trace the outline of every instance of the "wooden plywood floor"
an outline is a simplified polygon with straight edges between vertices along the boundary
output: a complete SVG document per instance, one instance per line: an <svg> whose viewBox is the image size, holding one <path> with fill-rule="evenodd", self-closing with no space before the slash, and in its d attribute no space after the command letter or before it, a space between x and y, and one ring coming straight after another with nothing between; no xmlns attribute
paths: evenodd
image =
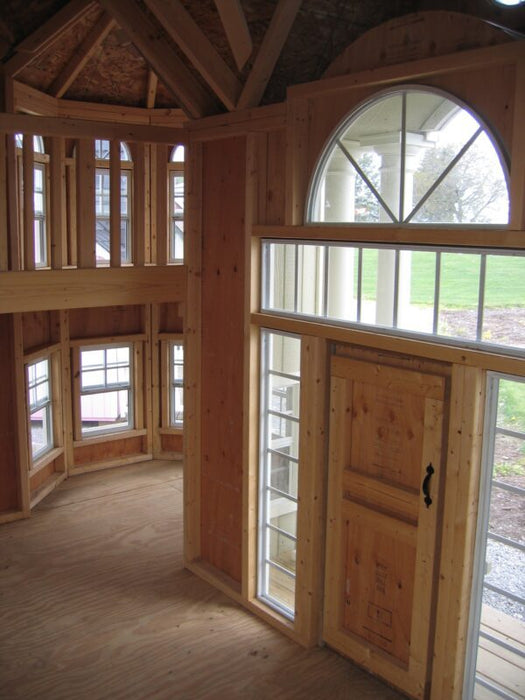
<svg viewBox="0 0 525 700"><path fill-rule="evenodd" d="M331 651L326 649L303 650L182 567L182 468L176 463L156 461L72 477L37 506L31 519L0 526L0 699L48 700L153 699L306 699L310 700L365 699L398 700L403 697Z"/></svg>

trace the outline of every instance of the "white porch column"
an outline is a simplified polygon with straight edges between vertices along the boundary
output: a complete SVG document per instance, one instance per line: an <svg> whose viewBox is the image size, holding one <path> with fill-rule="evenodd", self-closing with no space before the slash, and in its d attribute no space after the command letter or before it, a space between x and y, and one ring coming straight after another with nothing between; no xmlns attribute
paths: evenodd
<svg viewBox="0 0 525 700"><path fill-rule="evenodd" d="M354 250L344 247L335 247L331 247L328 268L327 303L327 313L329 317L346 320L355 318L353 293L354 283ZM353 222L355 217L355 170L345 155L339 151L331 160L330 167L326 175L326 191L329 197L328 205L325 210L325 222Z"/></svg>
<svg viewBox="0 0 525 700"><path fill-rule="evenodd" d="M403 213L400 210L401 166L401 149L398 141L387 144L382 144L374 149L382 157L381 174L381 196L397 219L408 215L413 207L413 184L414 173L417 166L422 145L407 143L405 147L405 159ZM387 250L380 250L378 254L376 323L381 325L392 326L394 318L395 256L395 251ZM398 297L398 325L410 309L411 255L411 251L401 251L399 262ZM380 214L380 221L386 223L393 223L388 213L381 209ZM407 134L407 142L411 135Z"/></svg>

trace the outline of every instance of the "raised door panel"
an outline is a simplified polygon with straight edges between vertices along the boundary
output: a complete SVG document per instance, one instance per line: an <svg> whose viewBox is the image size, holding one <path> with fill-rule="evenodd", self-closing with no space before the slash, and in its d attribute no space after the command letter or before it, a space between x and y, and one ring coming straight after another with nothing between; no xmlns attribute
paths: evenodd
<svg viewBox="0 0 525 700"><path fill-rule="evenodd" d="M324 636L328 643L414 697L424 698L428 687L437 516L439 508L438 484L440 475L445 407L445 379L439 376L334 356L331 369L331 403L328 526ZM422 493L423 482L428 495Z"/></svg>

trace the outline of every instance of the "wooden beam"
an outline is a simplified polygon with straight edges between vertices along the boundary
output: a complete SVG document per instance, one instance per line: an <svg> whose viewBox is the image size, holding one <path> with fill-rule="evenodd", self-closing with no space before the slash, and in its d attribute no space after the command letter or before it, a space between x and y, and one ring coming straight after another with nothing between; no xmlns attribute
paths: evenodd
<svg viewBox="0 0 525 700"><path fill-rule="evenodd" d="M102 307L107 306L110 299L113 305L126 305L184 301L186 294L186 267L181 265L174 265L165 267L147 266L140 268L128 267L114 268L47 270L5 272L0 275L0 313Z"/></svg>
<svg viewBox="0 0 525 700"><path fill-rule="evenodd" d="M256 58L255 62L239 99L237 107L241 109L252 107L258 105L263 95L271 75L301 4L301 0L280 0L275 11Z"/></svg>
<svg viewBox="0 0 525 700"><path fill-rule="evenodd" d="M121 267L121 195L120 197L121 183L120 152L120 141L113 139L110 143L110 267Z"/></svg>
<svg viewBox="0 0 525 700"><path fill-rule="evenodd" d="M51 268L60 269L68 264L67 246L66 207L65 140L59 137L53 137L50 141L50 163L49 168L50 180L54 185L48 188L50 199L50 216L49 231L51 243Z"/></svg>
<svg viewBox="0 0 525 700"><path fill-rule="evenodd" d="M33 135L29 134L25 134L23 140L22 167L23 165L23 239L24 261L24 270L35 270L35 252L34 229L34 164Z"/></svg>
<svg viewBox="0 0 525 700"><path fill-rule="evenodd" d="M158 78L155 72L150 69L148 75L147 87L146 96L146 108L150 109L154 108L155 101L158 84Z"/></svg>
<svg viewBox="0 0 525 700"><path fill-rule="evenodd" d="M134 1L126 0L98 0L104 9L115 19L163 82L181 104L186 113L193 118L198 118L216 111L216 105L207 92L196 80L179 58L165 36L140 7Z"/></svg>
<svg viewBox="0 0 525 700"><path fill-rule="evenodd" d="M146 149L144 143L136 143L134 147L133 155L134 167L132 185L133 192L132 199L133 222L132 229L132 258L133 264L137 267L145 265L146 224L145 226L146 215L146 165L145 161L146 155Z"/></svg>
<svg viewBox="0 0 525 700"><path fill-rule="evenodd" d="M145 0L146 4L155 15L166 31L186 55L208 84L223 103L230 111L234 109L241 90L241 84L183 6L178 0Z"/></svg>
<svg viewBox="0 0 525 700"><path fill-rule="evenodd" d="M7 196L7 160L6 137L6 133L0 133L0 191L2 195L0 198L0 272L7 271L9 267L8 244L8 219Z"/></svg>
<svg viewBox="0 0 525 700"><path fill-rule="evenodd" d="M50 46L62 33L66 31L83 17L96 4L91 0L72 0L60 10L34 32L19 43L15 48L16 54L4 64L5 74L13 77L22 71L32 60L36 58Z"/></svg>
<svg viewBox="0 0 525 700"><path fill-rule="evenodd" d="M62 71L56 78L49 89L49 93L56 98L62 97L87 63L97 48L104 40L116 25L115 20L104 11L99 18L80 45L75 50L73 55L67 63Z"/></svg>
<svg viewBox="0 0 525 700"><path fill-rule="evenodd" d="M95 209L95 167L94 146L92 140L86 139L79 139L76 144L76 174L77 224L77 264L79 268L94 268L96 264Z"/></svg>
<svg viewBox="0 0 525 700"><path fill-rule="evenodd" d="M251 54L253 49L252 40L240 0L215 0L215 4L219 13L220 18L231 48L238 69L242 70Z"/></svg>
<svg viewBox="0 0 525 700"><path fill-rule="evenodd" d="M187 140L186 132L182 129L159 126L149 126L142 124L129 124L106 122L94 122L87 120L68 118L40 117L31 115L9 114L0 114L0 130L9 134L24 133L34 133L44 136L61 136L67 138L88 138L117 139L128 141L136 141L155 142L171 144L176 143L186 144Z"/></svg>

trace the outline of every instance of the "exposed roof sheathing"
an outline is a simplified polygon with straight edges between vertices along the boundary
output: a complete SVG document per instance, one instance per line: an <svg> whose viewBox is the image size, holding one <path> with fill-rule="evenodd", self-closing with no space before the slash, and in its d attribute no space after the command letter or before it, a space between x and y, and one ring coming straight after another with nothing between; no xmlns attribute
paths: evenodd
<svg viewBox="0 0 525 700"><path fill-rule="evenodd" d="M229 4L216 0L22 0L4 0L0 8L0 55L6 72L20 82L48 94L58 93L64 99L137 107L152 106L152 91L148 92L148 77L152 65L159 78L154 95L153 106L164 108L183 107L190 117L229 111L238 107L273 103L285 100L287 86L396 61L392 38L395 32L406 56L411 31L397 20L413 12L435 10L468 14L480 46L510 39L490 25L478 22L483 19L516 32L525 30L525 7L504 8L489 0L337 0L228 0ZM432 33L439 23L427 22L428 43L425 52L445 53L451 48L469 48L470 39L461 40L461 24L450 20L449 31L439 39ZM162 20L166 14L183 17L188 24L188 36L180 36ZM225 8L237 23L229 35L222 23L219 9ZM367 31L382 24L383 42L374 37L375 47L367 46ZM61 30L50 34L43 46L38 44L50 23L54 31L61 16L67 20ZM288 29L272 26L272 17L287 14ZM244 56L238 65L234 43L236 38L244 47ZM111 27L97 39L97 27L111 20ZM87 51L86 60L79 60L79 50ZM240 20L248 34L238 30Z"/></svg>

